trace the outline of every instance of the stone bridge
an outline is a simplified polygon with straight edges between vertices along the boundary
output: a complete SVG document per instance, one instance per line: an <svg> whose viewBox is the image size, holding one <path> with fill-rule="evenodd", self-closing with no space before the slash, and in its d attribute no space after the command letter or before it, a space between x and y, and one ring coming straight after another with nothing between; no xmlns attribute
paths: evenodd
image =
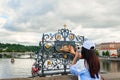
<svg viewBox="0 0 120 80"><path fill-rule="evenodd" d="M1 58L5 58L6 55L9 55L13 57L14 58L20 58L22 56L29 55L29 58L33 58L35 53L33 52L1 52L0 55L3 57Z"/></svg>

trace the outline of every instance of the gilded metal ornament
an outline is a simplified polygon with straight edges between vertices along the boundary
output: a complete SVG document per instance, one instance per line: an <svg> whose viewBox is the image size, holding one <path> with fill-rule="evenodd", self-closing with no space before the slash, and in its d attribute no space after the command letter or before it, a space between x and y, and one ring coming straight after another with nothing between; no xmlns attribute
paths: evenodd
<svg viewBox="0 0 120 80"><path fill-rule="evenodd" d="M42 35L42 39L39 44L40 46L40 50L36 52L36 55L35 60L36 60L34 65L35 65L36 68L38 68L38 72L37 72L34 74L31 75L36 76L43 76L47 75L62 74L69 74L70 70L69 72L70 64L71 62L74 56L75 55L70 54L69 51L68 47L69 45L74 47L74 49L76 49L76 45L82 45L82 44L84 40L84 36L78 36L80 35L76 36L73 32L72 34L72 31L66 28L66 25L64 25L64 28L58 30L58 32L54 33L45 33Z"/></svg>

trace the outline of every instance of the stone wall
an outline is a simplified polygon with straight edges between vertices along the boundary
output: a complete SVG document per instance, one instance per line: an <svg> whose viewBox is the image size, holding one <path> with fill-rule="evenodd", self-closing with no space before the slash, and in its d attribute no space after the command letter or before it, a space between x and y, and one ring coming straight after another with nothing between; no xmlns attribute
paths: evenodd
<svg viewBox="0 0 120 80"><path fill-rule="evenodd" d="M55 76L41 77L27 78L20 78L6 79L0 79L1 80L78 80L77 77L78 76L67 75L64 75L60 76ZM105 74L101 74L102 76L103 78L104 76L104 80L120 80L120 73L109 73Z"/></svg>

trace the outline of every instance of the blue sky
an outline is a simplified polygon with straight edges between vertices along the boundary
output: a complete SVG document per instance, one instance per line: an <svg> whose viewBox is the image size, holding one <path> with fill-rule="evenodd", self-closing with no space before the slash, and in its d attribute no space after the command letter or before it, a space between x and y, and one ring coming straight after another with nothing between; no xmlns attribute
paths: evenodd
<svg viewBox="0 0 120 80"><path fill-rule="evenodd" d="M119 6L120 0L111 0L113 1L105 0L57 0L0 0L0 42L5 43L18 43L28 45L38 45L41 38L42 33L49 32L57 32L57 30L63 28L63 24L67 24L68 27L66 27L76 34L83 35L88 38L93 40L95 43L110 42L120 42L120 35L119 37L120 31L120 4Z"/></svg>

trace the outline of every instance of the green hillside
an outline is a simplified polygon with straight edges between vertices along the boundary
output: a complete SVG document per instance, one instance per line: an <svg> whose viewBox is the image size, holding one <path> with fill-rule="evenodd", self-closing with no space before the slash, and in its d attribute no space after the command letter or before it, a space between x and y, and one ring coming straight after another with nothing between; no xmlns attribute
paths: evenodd
<svg viewBox="0 0 120 80"><path fill-rule="evenodd" d="M12 51L17 52L34 52L39 50L41 48L38 46L28 46L17 44L13 44L5 43L7 44L1 43L0 44L0 52L14 52Z"/></svg>

